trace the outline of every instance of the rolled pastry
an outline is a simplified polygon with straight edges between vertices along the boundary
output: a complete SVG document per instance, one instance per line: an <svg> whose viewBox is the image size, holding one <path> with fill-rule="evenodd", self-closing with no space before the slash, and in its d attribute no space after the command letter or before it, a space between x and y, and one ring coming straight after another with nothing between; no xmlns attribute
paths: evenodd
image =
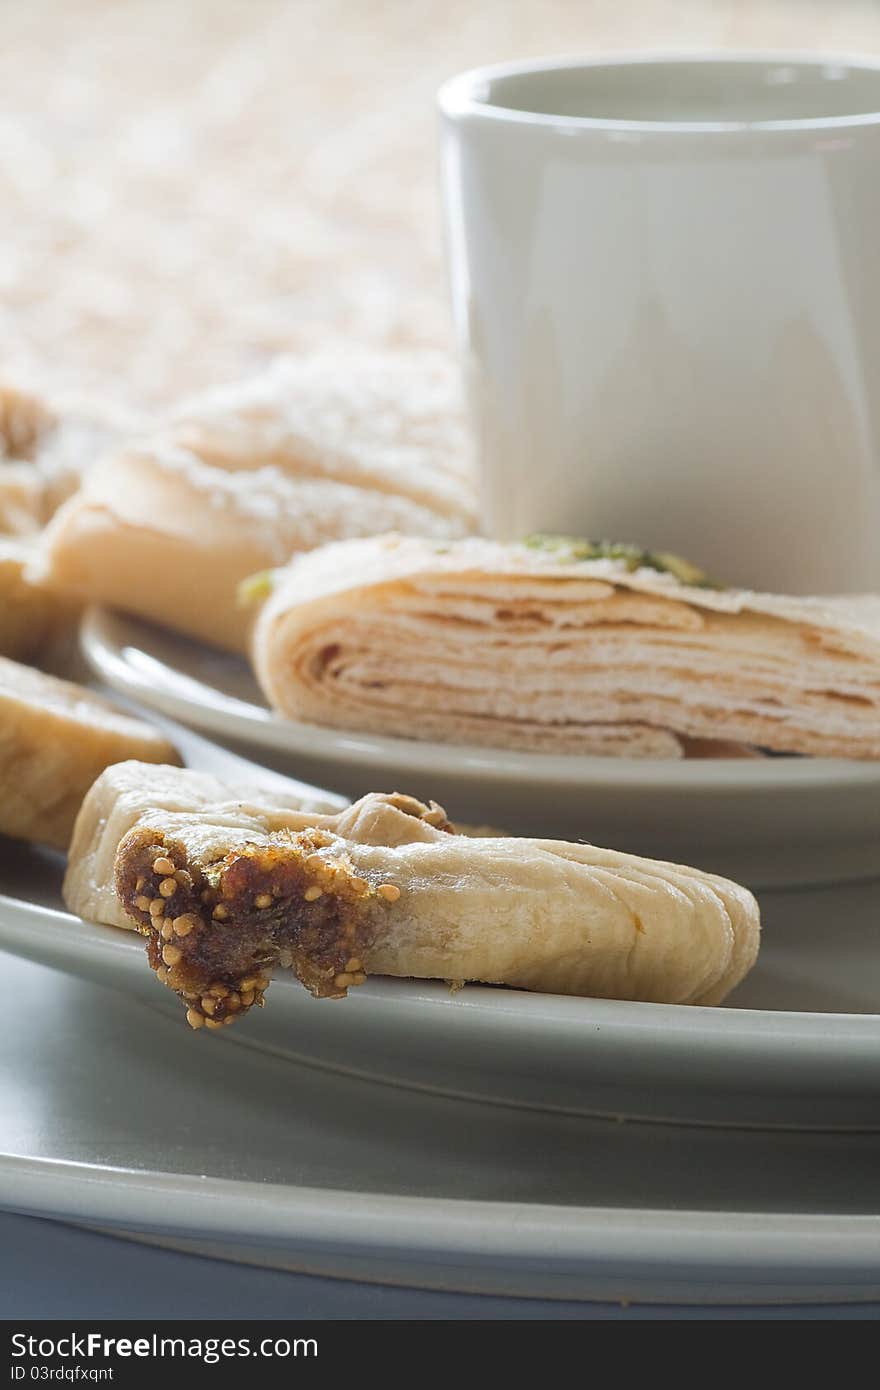
<svg viewBox="0 0 880 1390"><path fill-rule="evenodd" d="M220 1027L261 1001L274 967L287 965L317 997L340 997L371 974L493 983L546 992L680 1003L718 1003L749 970L759 949L759 917L756 902L744 888L707 873L583 845L532 839L472 838L454 833L442 809L401 795L368 795L344 811L326 815L291 810L282 820L275 808L233 807L233 792L213 810L195 797L193 812L145 812L116 845L115 799L119 794L111 772L98 782L86 803L71 852L66 899L74 911L103 906L105 895L82 886L99 872L105 884L110 850L114 849L116 892L131 919L148 940L148 957L160 980L182 997L191 1026ZM90 868L80 874L77 859L91 853Z"/></svg>
<svg viewBox="0 0 880 1390"><path fill-rule="evenodd" d="M0 379L0 533L34 535L45 525L61 504L76 491L87 468L119 437L140 427L140 421L133 413L71 394L61 395L50 402L40 394L7 379Z"/></svg>
<svg viewBox="0 0 880 1390"><path fill-rule="evenodd" d="M244 650L254 613L237 602L242 579L329 540L393 530L436 537L458 536L474 528L474 506L464 431L455 403L455 379L448 365L434 358L348 358L338 355L306 363L284 360L256 381L205 396L180 409L172 422L155 435L127 445L90 470L82 491L61 510L47 532L37 573L43 582L90 600L101 600L224 647Z"/></svg>
<svg viewBox="0 0 880 1390"><path fill-rule="evenodd" d="M143 722L125 714L89 690L0 657L0 834L66 849L84 796L100 773L112 763L135 757L143 763L177 762L177 753L171 744Z"/></svg>
<svg viewBox="0 0 880 1390"><path fill-rule="evenodd" d="M299 558L277 575L254 634L253 659L263 690L276 709L296 720L379 733L405 730L408 737L552 752L674 757L726 747L860 759L880 758L880 597L794 598L706 587L626 558L581 559L577 543L506 546L474 538L444 545L390 536L333 546Z"/></svg>
<svg viewBox="0 0 880 1390"><path fill-rule="evenodd" d="M216 829L222 834L234 831L257 834L301 825L301 813L332 813L333 805L319 796L295 797L287 790L280 792L236 783L234 787L210 774L177 766L156 766L129 759L108 767L95 781L82 802L71 839L63 891L66 904L82 918L129 929L134 926L115 892L115 858L120 842L132 827L153 825L168 828L179 823Z"/></svg>
<svg viewBox="0 0 880 1390"><path fill-rule="evenodd" d="M25 538L0 536L0 655L21 660L31 660L73 624L78 609L62 595L37 588L27 579L27 570L33 554L33 547Z"/></svg>

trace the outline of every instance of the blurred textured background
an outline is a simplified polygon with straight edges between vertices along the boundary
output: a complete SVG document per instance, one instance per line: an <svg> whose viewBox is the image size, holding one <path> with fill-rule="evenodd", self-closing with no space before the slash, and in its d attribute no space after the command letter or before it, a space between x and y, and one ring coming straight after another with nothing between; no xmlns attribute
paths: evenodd
<svg viewBox="0 0 880 1390"><path fill-rule="evenodd" d="M433 94L442 79L465 67L524 55L652 48L788 47L880 52L880 0L0 0L0 367L47 386L70 385L146 403L237 376L281 349L306 349L341 336L369 343L445 343L449 334L439 229Z"/></svg>

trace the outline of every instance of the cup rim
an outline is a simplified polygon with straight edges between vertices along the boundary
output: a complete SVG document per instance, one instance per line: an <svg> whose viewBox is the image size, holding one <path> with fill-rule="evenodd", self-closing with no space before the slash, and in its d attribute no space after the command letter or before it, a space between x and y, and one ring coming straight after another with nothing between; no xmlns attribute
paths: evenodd
<svg viewBox="0 0 880 1390"><path fill-rule="evenodd" d="M651 65L693 64L718 65L754 64L853 68L880 74L880 55L809 50L718 50L706 51L623 51L581 56L554 56L487 65L463 71L444 82L436 93L439 111L451 120L472 117L526 126L613 133L701 135L828 131L880 125L880 99L877 110L855 114L752 121L661 120L629 119L534 112L494 104L475 95L481 86L501 78L570 70Z"/></svg>

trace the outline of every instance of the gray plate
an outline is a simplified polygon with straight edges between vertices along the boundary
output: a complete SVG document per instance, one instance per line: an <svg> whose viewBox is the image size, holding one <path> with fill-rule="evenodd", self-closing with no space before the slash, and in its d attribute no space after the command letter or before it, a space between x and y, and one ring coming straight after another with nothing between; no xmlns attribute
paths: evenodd
<svg viewBox="0 0 880 1390"><path fill-rule="evenodd" d="M877 949L880 885L849 885L840 889L765 893L762 900L763 942L757 966L724 1008L696 1008L562 997L470 986L453 995L439 982L372 979L344 1001L315 1001L284 973L273 983L266 1010L256 1011L222 1036L236 1047L419 1089L548 1111L690 1123L813 1129L880 1130L880 953ZM60 910L61 859L0 840L0 883L12 896L0 896L0 948L112 988L117 994L172 1016L186 1046L194 1047L175 997L158 985L145 963L142 942L133 934L82 922ZM283 780L166 721L189 764L223 775L283 784ZM295 790L321 803L324 793L299 784Z"/></svg>
<svg viewBox="0 0 880 1390"><path fill-rule="evenodd" d="M470 986L454 994L439 982L373 979L342 1001L316 1001L284 973L274 981L264 1008L222 1035L235 1050L255 1050L419 1089L543 1110L693 1123L814 1129L880 1129L880 1015L840 1011L873 1009L880 994L880 956L873 944L880 889L853 886L840 892L767 895L765 940L758 966L734 997L744 1007L700 1008L563 997ZM0 882L15 878L30 902L0 896L0 948L111 987L117 995L173 1017L182 1048L205 1054L201 1039L191 1039L176 998L159 986L146 964L140 937L87 923L35 900L56 901L58 865L8 846L5 863L0 850Z"/></svg>
<svg viewBox="0 0 880 1390"><path fill-rule="evenodd" d="M869 1301L880 1296L879 1136L768 1134L616 1123L463 1102L350 1078L252 1053L227 1039L199 1037L130 998L3 956L4 1006L0 1019L0 1202L5 1208L92 1225L173 1246L286 1269L435 1288L548 1297L673 1302Z"/></svg>

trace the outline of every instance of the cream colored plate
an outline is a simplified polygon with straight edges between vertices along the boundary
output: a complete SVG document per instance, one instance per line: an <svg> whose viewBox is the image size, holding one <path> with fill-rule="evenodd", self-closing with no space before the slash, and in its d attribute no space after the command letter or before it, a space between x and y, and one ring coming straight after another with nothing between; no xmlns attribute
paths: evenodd
<svg viewBox="0 0 880 1390"><path fill-rule="evenodd" d="M880 764L806 759L651 761L518 753L350 733L288 721L268 710L245 661L139 621L101 609L90 611L83 626L83 650L93 669L113 688L281 770L353 797L369 790L400 790L443 803L453 818L503 827L517 833L577 839L715 870L754 886L817 883L873 877L880 871Z"/></svg>

